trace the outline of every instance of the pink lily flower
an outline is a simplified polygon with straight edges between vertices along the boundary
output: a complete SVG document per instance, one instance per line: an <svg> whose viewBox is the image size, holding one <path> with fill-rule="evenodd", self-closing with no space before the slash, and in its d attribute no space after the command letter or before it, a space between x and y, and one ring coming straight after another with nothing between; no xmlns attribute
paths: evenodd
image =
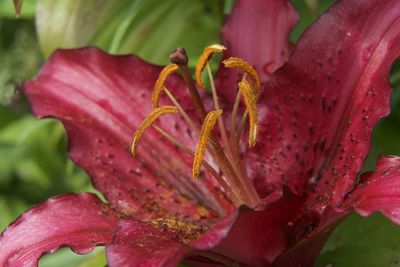
<svg viewBox="0 0 400 267"><path fill-rule="evenodd" d="M376 171L359 175L370 148L372 131L378 121L389 113L391 89L388 79L391 64L400 54L400 2L396 0L340 0L306 31L294 48L287 39L298 18L288 0L238 0L222 31L226 69L222 64L215 80L219 101L213 101L213 96L203 90L196 97L186 87L194 87L181 49L172 56L181 73L166 76L165 88L159 99L154 98L153 89L162 69L133 56L112 56L95 48L56 51L35 78L23 85L36 117L58 117L67 129L69 140L69 153L72 159L90 174L94 187L104 194L107 204L90 193L62 195L48 200L23 214L5 230L0 238L0 266L36 266L40 257L68 245L75 253L86 254L96 245L105 245L109 266L175 266L182 261L194 266L311 266L331 233L340 221L354 210L365 217L378 210L395 223L400 223L400 157L384 156L378 159ZM145 133L142 122L154 111L157 100L160 107L170 106L169 114L159 118ZM257 89L257 76L261 83L258 93L249 94L242 105L237 108L238 85L249 84L253 90ZM232 55L251 64L254 68L241 64L238 70L232 70L227 62ZM247 107L250 122L249 131L241 136L241 117ZM139 140L132 159L129 149L134 132ZM205 154L196 148L194 162L202 164L201 173L193 164L193 152L196 145L207 150ZM213 112L214 121L208 123L206 114ZM202 104L206 113L197 115Z"/></svg>

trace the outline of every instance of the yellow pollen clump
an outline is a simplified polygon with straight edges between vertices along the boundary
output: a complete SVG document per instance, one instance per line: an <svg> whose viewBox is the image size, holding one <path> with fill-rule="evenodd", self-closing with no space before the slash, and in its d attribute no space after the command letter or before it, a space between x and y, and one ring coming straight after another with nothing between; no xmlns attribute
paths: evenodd
<svg viewBox="0 0 400 267"><path fill-rule="evenodd" d="M222 45L218 44L214 44L205 48L202 54L199 59L197 66L196 64L195 75L196 81L199 86L204 89L205 89L206 86L202 78L202 72L204 69L207 63L211 58L214 53L219 52L226 50L226 49L227 48Z"/></svg>
<svg viewBox="0 0 400 267"><path fill-rule="evenodd" d="M253 90L251 86L244 76L241 82L238 84L240 92L243 96L249 115L249 147L253 147L256 143L257 136L258 132L258 112L256 104L256 95L253 94Z"/></svg>
<svg viewBox="0 0 400 267"><path fill-rule="evenodd" d="M170 64L162 69L156 82L154 88L152 95L152 101L153 107L154 109L158 108L159 105L158 104L160 95L163 90L165 82L169 75L173 73L179 68L177 64Z"/></svg>
<svg viewBox="0 0 400 267"><path fill-rule="evenodd" d="M172 233L175 233L177 238L182 242L185 244L188 244L199 236L205 230L207 230L203 227L189 222L165 218L167 219L161 219L149 221L149 223L155 226L160 228L164 231L168 231Z"/></svg>
<svg viewBox="0 0 400 267"><path fill-rule="evenodd" d="M247 74L248 74L253 84L254 88L254 94L256 97L260 89L260 81L257 73L253 66L252 67L249 63L242 59L235 57L231 57L223 61L224 66L227 68L236 68L241 70Z"/></svg>
<svg viewBox="0 0 400 267"><path fill-rule="evenodd" d="M205 118L201 129L198 143L196 148L192 172L194 178L198 178L200 174L200 171L203 159L210 135L218 119L221 115L223 111L220 109L218 110L212 111L207 114Z"/></svg>
<svg viewBox="0 0 400 267"><path fill-rule="evenodd" d="M146 129L148 129L154 122L156 120L162 115L167 114L173 114L178 113L178 108L174 106L163 106L153 110L144 120L136 131L133 137L130 150L132 156L135 157L136 152L138 144L140 140Z"/></svg>

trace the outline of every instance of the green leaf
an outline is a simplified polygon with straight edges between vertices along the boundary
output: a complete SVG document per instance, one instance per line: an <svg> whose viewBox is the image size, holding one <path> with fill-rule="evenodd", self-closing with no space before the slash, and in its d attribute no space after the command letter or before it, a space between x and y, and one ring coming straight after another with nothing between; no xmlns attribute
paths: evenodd
<svg viewBox="0 0 400 267"><path fill-rule="evenodd" d="M107 0L89 0L85 1L73 0L67 0L55 3L51 0L38 0L37 17L38 32L41 46L46 56L57 48L73 48L81 46L95 45L107 51L118 54L137 54L149 61L159 64L167 64L169 53L179 46L184 46L187 50L192 62L196 60L206 45L219 41L219 32L223 16L223 6L220 1L174 0L165 1L153 0Z"/></svg>
<svg viewBox="0 0 400 267"><path fill-rule="evenodd" d="M132 19L120 46L118 53L134 53L139 55L149 61L158 64L168 64L168 54L177 47L185 47L188 53L190 59L189 64L193 67L205 46L210 44L219 42L219 32L222 22L223 5L214 3L207 5L207 2L187 0L187 1L174 0L161 2L152 0L147 0L141 7L134 19Z"/></svg>
<svg viewBox="0 0 400 267"><path fill-rule="evenodd" d="M51 267L55 266L60 267L68 267L72 266L83 267L97 267L106 266L106 261L104 249L105 248L99 247L93 250L92 252L87 255L78 255L74 253L68 248L63 248L51 254L45 256L40 260L39 265L41 267Z"/></svg>
<svg viewBox="0 0 400 267"><path fill-rule="evenodd" d="M0 159L1 157L0 164L0 185L2 185L9 184L15 171L16 164L14 163L19 162L20 162L20 160L26 152L23 148L9 145L0 144Z"/></svg>
<svg viewBox="0 0 400 267"><path fill-rule="evenodd" d="M8 196L4 197L0 194L0 210L1 214L0 219L0 232L12 221L16 219L23 211L27 209L30 205L20 198L13 196Z"/></svg>
<svg viewBox="0 0 400 267"><path fill-rule="evenodd" d="M17 114L10 109L5 106L0 104L0 130L4 127L9 123L18 118Z"/></svg>
<svg viewBox="0 0 400 267"><path fill-rule="evenodd" d="M39 66L41 59L34 31L34 24L32 20L20 20L0 18L0 30L1 34L0 43L0 105L6 106L20 112L26 108L23 105L20 93L16 90L17 84L24 80L32 77L36 72ZM0 2L0 13L5 10L1 5L6 2ZM13 9L11 0L7 0ZM0 127L3 126L1 118L0 120ZM24 5L24 10L26 10L27 5Z"/></svg>
<svg viewBox="0 0 400 267"><path fill-rule="evenodd" d="M346 266L358 267L371 266L369 267L388 266L400 266L400 227L385 218L383 215L376 213L366 219L356 214L352 214L343 222L339 226L335 231L325 246L316 264L317 267L333 266L338 267L348 267Z"/></svg>
<svg viewBox="0 0 400 267"><path fill-rule="evenodd" d="M79 264L78 267L94 267L105 266L107 265L107 261L104 250L100 250L99 252L90 257L88 257Z"/></svg>
<svg viewBox="0 0 400 267"><path fill-rule="evenodd" d="M362 245L350 245L348 246L342 246L334 251L322 254L320 259L316 267L400 267L400 254L396 251L384 248L374 246Z"/></svg>
<svg viewBox="0 0 400 267"><path fill-rule="evenodd" d="M129 1L125 0L112 1L108 0L65 0L61 1L47 0L38 0L37 7L36 20L37 30L41 47L46 57L53 51L58 48L74 48L90 44L90 41L98 31L101 31L106 24L111 22L115 16L115 12L118 12Z"/></svg>

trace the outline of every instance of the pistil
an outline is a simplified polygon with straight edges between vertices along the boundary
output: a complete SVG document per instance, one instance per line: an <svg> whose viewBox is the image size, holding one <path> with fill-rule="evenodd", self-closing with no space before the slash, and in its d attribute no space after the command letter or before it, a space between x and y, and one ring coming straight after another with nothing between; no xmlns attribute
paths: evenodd
<svg viewBox="0 0 400 267"><path fill-rule="evenodd" d="M202 120L206 117L207 113L203 103L199 94L197 90L192 76L189 69L188 65L188 58L185 49L181 48L178 48L175 52L171 54L170 59L171 62L178 65L180 73L195 103L197 110L200 115Z"/></svg>

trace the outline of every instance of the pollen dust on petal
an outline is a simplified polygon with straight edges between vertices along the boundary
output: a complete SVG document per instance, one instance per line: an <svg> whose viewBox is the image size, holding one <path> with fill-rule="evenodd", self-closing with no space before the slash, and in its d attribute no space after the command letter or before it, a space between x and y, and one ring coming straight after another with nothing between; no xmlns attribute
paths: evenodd
<svg viewBox="0 0 400 267"><path fill-rule="evenodd" d="M204 226L201 226L193 223L182 221L171 219L161 219L157 220L153 220L148 222L158 228L163 232L167 231L172 234L173 239L184 244L187 244L194 240L206 230Z"/></svg>

